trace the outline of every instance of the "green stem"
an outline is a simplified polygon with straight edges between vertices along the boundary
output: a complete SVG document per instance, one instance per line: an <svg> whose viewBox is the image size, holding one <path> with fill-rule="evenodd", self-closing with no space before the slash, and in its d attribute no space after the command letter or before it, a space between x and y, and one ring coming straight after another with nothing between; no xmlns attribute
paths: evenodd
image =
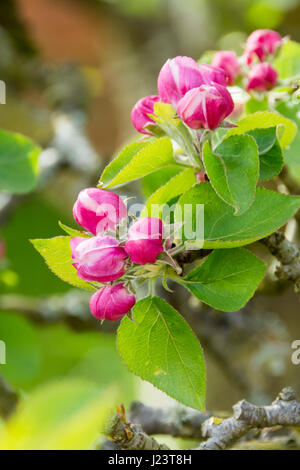
<svg viewBox="0 0 300 470"><path fill-rule="evenodd" d="M149 291L149 296L154 297L156 293L155 290L156 282L156 278L153 278L149 279L148 285Z"/></svg>

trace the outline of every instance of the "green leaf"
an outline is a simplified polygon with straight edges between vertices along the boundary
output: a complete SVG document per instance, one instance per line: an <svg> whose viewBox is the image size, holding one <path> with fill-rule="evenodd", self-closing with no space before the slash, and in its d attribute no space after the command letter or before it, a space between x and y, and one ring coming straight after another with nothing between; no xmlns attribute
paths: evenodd
<svg viewBox="0 0 300 470"><path fill-rule="evenodd" d="M160 169L146 176L142 180L142 190L145 198L149 198L152 194L162 186L168 182L171 178L182 171L182 165L170 165Z"/></svg>
<svg viewBox="0 0 300 470"><path fill-rule="evenodd" d="M141 178L159 169L167 166L176 163L173 157L173 150L171 140L167 137L163 137L147 143L135 143L125 148L105 169L100 178L99 185L108 188L122 185L134 180Z"/></svg>
<svg viewBox="0 0 300 470"><path fill-rule="evenodd" d="M124 317L118 331L118 347L122 358L129 370L143 379L148 381L158 388L185 405L194 408L203 410L205 402L206 376L203 354L200 344L192 331L180 314L164 300L157 297L148 297L138 301L133 310L135 323L131 321L128 317Z"/></svg>
<svg viewBox="0 0 300 470"><path fill-rule="evenodd" d="M90 236L87 232L74 229L66 225L59 221L58 223L62 230L73 238L76 237L90 238Z"/></svg>
<svg viewBox="0 0 300 470"><path fill-rule="evenodd" d="M109 388L103 392L97 385L85 380L70 378L65 378L57 382L49 383L38 388L24 401L19 406L0 436L0 449L13 450L88 450L104 431L106 423L118 398L114 388Z"/></svg>
<svg viewBox="0 0 300 470"><path fill-rule="evenodd" d="M256 129L247 133L255 139L258 146L260 165L260 179L262 181L271 179L278 175L281 171L283 167L284 162L281 148L277 140L277 134L276 127L271 127L264 129Z"/></svg>
<svg viewBox="0 0 300 470"><path fill-rule="evenodd" d="M0 190L9 191L7 192L18 194L26 193L32 190L36 186L38 171L38 159L41 149L28 138L22 135L1 130L0 131Z"/></svg>
<svg viewBox="0 0 300 470"><path fill-rule="evenodd" d="M277 110L282 114L287 117L293 120L297 126L298 130L296 137L288 148L284 150L284 159L286 164L288 168L289 174L294 181L298 184L300 184L300 121L299 106L299 102L291 101L282 102L277 106Z"/></svg>
<svg viewBox="0 0 300 470"><path fill-rule="evenodd" d="M252 97L246 102L245 106L245 110L246 114L252 114L258 111L264 111L268 110L268 102L267 97L264 97L264 98L260 100L256 99L253 97Z"/></svg>
<svg viewBox="0 0 300 470"><path fill-rule="evenodd" d="M257 182L259 175L259 162L257 146L253 138L246 135L238 135L224 139L220 145L212 153L209 142L206 142L203 151L203 157L205 168L211 183L217 194L228 204L235 208L235 215L240 215L246 211L250 207L254 200Z"/></svg>
<svg viewBox="0 0 300 470"><path fill-rule="evenodd" d="M263 129L255 129L251 131L248 131L247 134L251 136L255 139L258 149L259 154L263 154L265 153L272 148L275 143L277 139L276 132L276 127L274 126L275 127L271 127Z"/></svg>
<svg viewBox="0 0 300 470"><path fill-rule="evenodd" d="M272 179L280 173L283 167L284 162L281 148L277 140L276 140L275 144L270 150L265 153L260 155L260 180L264 181Z"/></svg>
<svg viewBox="0 0 300 470"><path fill-rule="evenodd" d="M60 236L49 239L39 239L31 240L31 242L37 251L39 252L46 262L51 271L64 281L74 286L88 290L96 290L87 282L82 280L78 277L76 269L72 265L71 250L70 246L71 236Z"/></svg>
<svg viewBox="0 0 300 470"><path fill-rule="evenodd" d="M287 41L283 46L280 52L278 57L275 61L275 67L279 74L279 79L287 79L293 77L300 76L300 44L296 42L292 41Z"/></svg>
<svg viewBox="0 0 300 470"><path fill-rule="evenodd" d="M194 164L198 164L198 156L196 151L194 147L193 139L191 133L189 129L180 119L176 118L176 114L174 108L170 104L162 103L154 103L154 115L151 115L152 119L156 122L165 133L167 135L178 144L186 155L190 156Z"/></svg>
<svg viewBox="0 0 300 470"><path fill-rule="evenodd" d="M264 275L265 271L265 267L264 263L249 251L243 248L232 248L234 249L215 250L207 257L203 263L192 271L183 279L182 284L194 294L198 298L214 308L228 312L236 311L243 307L253 295Z"/></svg>
<svg viewBox="0 0 300 470"><path fill-rule="evenodd" d="M99 183L104 186L109 184L118 174L122 169L128 165L135 155L147 145L149 145L147 141L143 142L135 142L126 146L105 168L100 178Z"/></svg>
<svg viewBox="0 0 300 470"><path fill-rule="evenodd" d="M294 121L298 129L297 135L289 147L284 150L284 158L285 162L289 165L300 165L300 120L299 107L300 109L299 102L286 101L288 102L282 102L277 106L277 110L283 115L288 118Z"/></svg>
<svg viewBox="0 0 300 470"><path fill-rule="evenodd" d="M177 196L181 195L188 189L192 187L196 182L195 174L193 169L187 169L182 170L182 172L175 176L171 179L163 186L158 189L148 200L144 209L141 214L142 217L149 216L156 217L160 217L162 208L158 207L153 207L154 205L159 206L163 206Z"/></svg>
<svg viewBox="0 0 300 470"><path fill-rule="evenodd" d="M238 127L229 130L227 137L233 135L237 135L247 133L255 129L261 129L273 127L277 126L277 136L281 147L286 148L292 141L296 135L297 131L297 128L294 122L284 117L278 113L266 111L260 111L245 117L238 122Z"/></svg>
<svg viewBox="0 0 300 470"><path fill-rule="evenodd" d="M271 191L261 187L257 187L256 196L254 202L247 212L238 217L233 215L234 210L217 196L209 182L205 182L197 185L190 189L180 198L175 213L175 222L185 222L183 229L183 241L187 241L186 231L186 227L195 231L196 227L196 222L195 217L191 221L191 208L196 213L197 204L204 205L204 248L225 248L241 246L249 244L266 236L273 232L286 223L288 219L296 213L300 206L300 196L291 196ZM188 241L191 246L199 247L199 235L194 234L190 236Z"/></svg>

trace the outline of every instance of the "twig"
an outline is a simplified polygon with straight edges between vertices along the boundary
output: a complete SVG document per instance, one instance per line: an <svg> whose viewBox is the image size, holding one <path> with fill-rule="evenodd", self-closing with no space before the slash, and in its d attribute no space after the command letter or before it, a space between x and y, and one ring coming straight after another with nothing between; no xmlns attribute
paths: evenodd
<svg viewBox="0 0 300 470"><path fill-rule="evenodd" d="M147 406L140 402L133 402L130 409L130 418L132 422L141 426L144 432L148 434L167 434L176 437L193 438L198 439L202 438L201 424L212 414L208 413L203 413L183 406L177 405L173 407L153 407Z"/></svg>
<svg viewBox="0 0 300 470"><path fill-rule="evenodd" d="M144 432L139 429L137 425L129 423L128 424L124 418L122 418L119 414L115 415L111 424L109 428L108 434L108 438L112 440L115 444L119 445L122 450L170 450L167 446L163 444L159 444L155 439L149 436Z"/></svg>
<svg viewBox="0 0 300 470"><path fill-rule="evenodd" d="M300 289L300 252L297 246L293 243L287 240L282 232L277 231L264 239L262 241L268 248L272 255L276 257L281 264L277 266L275 274L279 279L283 279L292 281L295 285L295 290L298 292Z"/></svg>
<svg viewBox="0 0 300 470"><path fill-rule="evenodd" d="M8 418L13 412L14 411L19 400L19 398L16 392L0 377L0 415L4 418Z"/></svg>
<svg viewBox="0 0 300 470"><path fill-rule="evenodd" d="M296 400L294 391L290 388L285 388L270 406L259 407L251 404L245 400L238 402L233 408L233 417L223 420L217 418L211 417L203 424L202 429L203 436L209 439L202 443L197 450L223 450L242 437L250 430L254 428L263 428L277 426L300 426L300 403Z"/></svg>
<svg viewBox="0 0 300 470"><path fill-rule="evenodd" d="M79 331L88 331L97 330L109 332L115 331L117 327L115 323L107 321L101 326L100 322L95 319L91 314L88 305L88 300L91 294L74 289L63 295L56 295L46 298L33 298L11 294L7 294L0 296L0 315L2 310L16 312L34 322L41 324L49 324L64 323L69 326L72 330Z"/></svg>

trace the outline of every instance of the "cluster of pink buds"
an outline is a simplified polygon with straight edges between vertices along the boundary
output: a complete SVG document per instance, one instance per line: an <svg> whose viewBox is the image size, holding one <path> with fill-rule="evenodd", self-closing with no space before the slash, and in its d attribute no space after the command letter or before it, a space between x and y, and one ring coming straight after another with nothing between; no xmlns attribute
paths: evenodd
<svg viewBox="0 0 300 470"><path fill-rule="evenodd" d="M272 89L275 85L277 81L278 75L277 71L265 60L272 58L277 51L282 45L283 41L280 35L275 31L269 30L265 30L256 30L248 37L244 53L244 58L247 65L251 67L250 70L246 87L247 91L253 90L256 91L266 91ZM259 62L255 64L255 60Z"/></svg>
<svg viewBox="0 0 300 470"><path fill-rule="evenodd" d="M272 89L276 84L278 76L276 71L266 60L273 57L276 52L282 45L282 38L277 32L270 30L257 30L248 37L243 56L239 59L234 51L226 50L216 52L213 57L211 65L199 64L193 59L189 57L179 56L168 60L161 69L158 78L158 95L147 96L139 100L134 107L131 114L132 123L139 132L146 134L152 134L148 126L156 124L151 117L154 113L154 107L157 102L169 103L173 106L181 120L192 129L209 129L213 130L219 126L221 122L233 112L234 104L227 87L235 84L237 79L245 74L241 64L246 64L247 72L246 90L265 91Z"/></svg>
<svg viewBox="0 0 300 470"><path fill-rule="evenodd" d="M282 38L278 32L272 30L264 29L254 31L247 39L244 56L248 65L252 64L255 58L256 57L260 62L264 62L269 56L273 56L276 51L282 46Z"/></svg>
<svg viewBox="0 0 300 470"><path fill-rule="evenodd" d="M180 100L184 97L186 93L205 84L217 83L223 86L226 86L226 75L222 69L205 64L199 65L190 57L180 57L180 56L173 59L169 59L163 66L158 77L158 90L160 98L163 102L172 104L175 108Z"/></svg>
<svg viewBox="0 0 300 470"><path fill-rule="evenodd" d="M180 118L190 127L194 129L215 129L224 118L231 114L234 105L231 96L226 87L230 83L232 83L234 71L228 72L224 67L204 64L200 65L190 57L183 57L179 56L167 61L163 66L158 77L158 95L150 96L143 98L137 102L132 111L131 117L133 125L139 132L148 133L147 126L154 123L150 116L154 111L154 104L159 101L171 104L177 112Z"/></svg>
<svg viewBox="0 0 300 470"><path fill-rule="evenodd" d="M92 297L90 303L91 312L97 319L114 321L120 319L131 310L135 303L135 297L127 287L125 282L114 283L125 275L132 265L142 265L155 263L158 255L163 252L163 225L160 219L148 217L139 219L130 226L127 241L120 242L116 236L118 226L128 219L126 206L122 198L115 193L97 188L89 188L80 192L74 205L73 212L75 220L93 236L88 238L79 236L71 239L71 256L78 275L83 280L92 283L101 283L108 284L98 290Z"/></svg>

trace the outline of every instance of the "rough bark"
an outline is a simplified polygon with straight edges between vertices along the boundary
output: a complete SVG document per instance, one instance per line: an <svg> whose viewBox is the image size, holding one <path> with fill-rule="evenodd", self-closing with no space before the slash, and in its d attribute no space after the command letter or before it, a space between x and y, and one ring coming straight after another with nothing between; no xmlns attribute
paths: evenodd
<svg viewBox="0 0 300 470"><path fill-rule="evenodd" d="M212 417L205 421L202 427L203 437L209 438L199 446L197 450L223 450L227 448L246 434L253 428L263 428L277 426L287 426L300 427L300 403L296 400L294 391L290 388L285 388L270 406L256 406L249 403L245 400L238 402L233 408L234 413L232 417L224 420Z"/></svg>
<svg viewBox="0 0 300 470"><path fill-rule="evenodd" d="M135 402L131 405L130 414L131 421L141 426L144 432L148 434L166 434L175 437L202 439L202 432L201 427L205 420L209 418L210 413L205 413L178 405L171 407L153 407L147 406L140 402Z"/></svg>
<svg viewBox="0 0 300 470"><path fill-rule="evenodd" d="M275 273L278 279L290 280L290 281L294 282L296 291L299 292L300 288L300 253L298 247L293 243L286 239L282 232L277 231L264 239L262 241L268 248L272 255L274 255L280 263L277 267Z"/></svg>

